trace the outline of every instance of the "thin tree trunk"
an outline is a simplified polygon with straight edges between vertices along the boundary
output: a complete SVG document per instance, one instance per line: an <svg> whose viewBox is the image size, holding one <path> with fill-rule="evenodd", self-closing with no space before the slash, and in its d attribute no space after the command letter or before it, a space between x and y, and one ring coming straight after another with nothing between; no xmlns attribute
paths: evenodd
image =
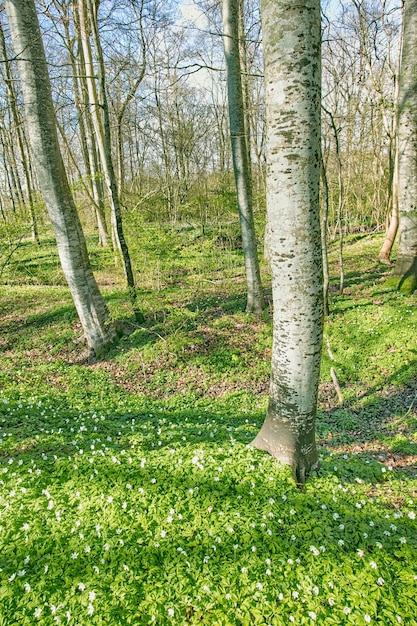
<svg viewBox="0 0 417 626"><path fill-rule="evenodd" d="M21 206L25 204L25 200L21 183L20 178L16 157L15 150L15 140L11 137L10 132L4 134L4 142L5 152L7 156L7 162L10 167L10 180L13 190L15 199L17 204Z"/></svg>
<svg viewBox="0 0 417 626"><path fill-rule="evenodd" d="M267 133L267 210L268 214L274 313L270 395L267 417L252 445L268 452L282 462L291 466L297 483L304 483L309 472L318 462L315 440L315 423L322 342L323 299L319 193L320 179L320 92L321 64L320 59L321 37L320 0L307 0L299 4L290 0L262 0L262 10L266 95Z"/></svg>
<svg viewBox="0 0 417 626"><path fill-rule="evenodd" d="M335 141L335 146L338 180L338 196L337 219L336 225L339 235L339 289L340 293L343 293L344 285L344 260L343 256L344 236L343 219L344 197L344 191L343 172L342 159L340 149L339 134L339 130L336 125L335 119L333 113L322 106L323 109L329 117Z"/></svg>
<svg viewBox="0 0 417 626"><path fill-rule="evenodd" d="M38 178L55 233L61 263L91 352L98 356L104 353L116 338L116 330L110 319L107 307L100 293L89 262L87 250L81 225L70 190L59 146L55 118L45 55L35 7L34 0L6 0L5 4L20 74L25 108L25 120L33 152L36 156L36 163Z"/></svg>
<svg viewBox="0 0 417 626"><path fill-rule="evenodd" d="M123 199L124 185L124 165L123 142L123 120L128 106L134 97L145 75L146 67L146 44L143 31L143 8L144 0L141 0L138 17L141 42L141 48L142 58L139 73L121 105L116 116L116 138L118 161L118 180L120 195Z"/></svg>
<svg viewBox="0 0 417 626"><path fill-rule="evenodd" d="M264 306L263 291L261 281L252 206L252 193L250 175L248 164L248 151L245 133L245 121L241 77L241 70L239 48L239 0L223 0L223 37L227 71L228 102L233 163L236 187L246 273L247 289L247 302L246 311L260 313Z"/></svg>
<svg viewBox="0 0 417 626"><path fill-rule="evenodd" d="M12 210L15 215L16 213L16 204L15 191L13 185L9 163L8 156L7 147L5 142L4 133L5 128L0 125L0 144L2 148L5 174L7 186L9 191L10 198Z"/></svg>
<svg viewBox="0 0 417 626"><path fill-rule="evenodd" d="M11 69L9 61L7 57L7 53L4 35L2 26L0 21L0 46L1 52L5 66L6 75L5 79L7 94L11 109L13 122L15 127L21 161L26 185L30 216L31 220L32 240L39 244L39 237L36 217L34 207L32 184L28 162L28 156L25 152L23 134L23 128L17 106L17 98Z"/></svg>
<svg viewBox="0 0 417 626"><path fill-rule="evenodd" d="M88 88L86 83L87 79L87 74L85 65L82 41L80 34L80 17L76 9L77 0L74 1L74 24L75 34L77 41L77 55L74 59L74 80L76 97L79 99L79 104L78 111L82 110L78 117L83 122L80 126L84 159L93 198L100 245L103 247L107 247L109 237L105 214L102 177L99 165L93 124L89 105Z"/></svg>
<svg viewBox="0 0 417 626"><path fill-rule="evenodd" d="M329 271L327 247L327 228L329 208L329 192L327 174L322 152L322 149L320 152L321 168L321 176L323 192L323 204L321 222L321 239L322 253L323 275L323 295L324 315L327 317L329 313L328 292L329 294Z"/></svg>
<svg viewBox="0 0 417 626"><path fill-rule="evenodd" d="M170 168L170 162L166 137L165 136L165 131L162 114L162 107L158 91L157 76L156 66L153 67L154 74L153 87L158 121L158 125L161 143L162 158L164 169L164 174L168 214L172 222L174 222L176 217L176 209L173 196Z"/></svg>
<svg viewBox="0 0 417 626"><path fill-rule="evenodd" d="M393 245L397 234L399 222L398 203L398 148L396 151L393 176L391 198L392 208L388 226L385 234L385 238L379 254L379 258L380 262L386 265L392 265L390 258Z"/></svg>
<svg viewBox="0 0 417 626"><path fill-rule="evenodd" d="M379 254L379 261L387 265L393 265L390 258L393 245L398 231L399 221L398 195L399 191L399 139L398 135L399 125L399 117L400 77L404 27L404 6L401 12L401 30L398 61L397 68L397 77L394 98L395 113L393 134L394 158L389 160L393 161L392 172L390 179L390 192L391 210L388 227L386 230L385 238Z"/></svg>
<svg viewBox="0 0 417 626"><path fill-rule="evenodd" d="M245 0L238 0L238 27L239 49L239 55L241 66L241 76L242 92L245 136L247 152L248 174L250 180L252 181L251 141L250 107L250 87L249 82L248 59L245 28Z"/></svg>
<svg viewBox="0 0 417 626"><path fill-rule="evenodd" d="M135 282L128 248L124 235L116 179L111 151L111 145L110 124L105 84L105 73L103 59L96 21L95 8L90 0L79 0L80 18L80 29L87 73L87 82L90 103L97 144L106 184L111 204L111 210L112 224L117 246L121 254L130 298L135 316L138 322L144 322L143 314L138 310ZM86 29L90 24L98 66L98 77L102 118L100 118L99 102L94 82L94 71L88 35Z"/></svg>
<svg viewBox="0 0 417 626"><path fill-rule="evenodd" d="M1 194L0 195L0 211L2 218L5 223L7 223L7 220L4 208L3 202L3 198Z"/></svg>

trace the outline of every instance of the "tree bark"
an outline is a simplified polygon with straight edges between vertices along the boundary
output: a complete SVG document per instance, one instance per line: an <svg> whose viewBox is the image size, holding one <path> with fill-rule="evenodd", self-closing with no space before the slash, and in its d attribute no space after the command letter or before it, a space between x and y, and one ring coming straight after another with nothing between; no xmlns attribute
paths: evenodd
<svg viewBox="0 0 417 626"><path fill-rule="evenodd" d="M246 273L247 287L247 302L246 311L260 313L264 305L263 291L261 282L252 207L252 192L248 159L248 149L245 131L245 118L241 76L241 68L239 46L239 0L223 0L223 37L227 71L228 103L233 164L236 187Z"/></svg>
<svg viewBox="0 0 417 626"><path fill-rule="evenodd" d="M321 151L321 175L323 195L323 205L321 219L321 239L322 253L323 275L323 310L326 317L329 315L329 268L327 242L327 231L329 208L329 192L326 166L324 162L322 150Z"/></svg>
<svg viewBox="0 0 417 626"><path fill-rule="evenodd" d="M6 45L2 26L0 22L0 48L5 67L5 75L6 91L10 105L13 120L17 137L21 162L24 174L26 186L29 209L31 220L32 240L37 243L40 244L34 205L32 185L28 162L30 155L26 155L23 136L23 129L17 105L17 98L11 69L7 54Z"/></svg>
<svg viewBox="0 0 417 626"><path fill-rule="evenodd" d="M70 190L58 142L55 113L53 105L45 55L35 7L34 0L6 0L5 5L19 70L25 107L25 120L33 152L36 156L36 165L38 178L55 234L61 263L67 281L91 352L100 357L116 338L116 330L110 319L107 307L100 293L89 262L87 250L81 225Z"/></svg>
<svg viewBox="0 0 417 626"><path fill-rule="evenodd" d="M399 222L398 207L398 157L396 153L394 168L392 185L391 200L392 208L388 226L385 234L385 238L379 254L379 261L386 265L393 265L390 258L393 245L397 234Z"/></svg>
<svg viewBox="0 0 417 626"><path fill-rule="evenodd" d="M399 87L400 85L399 76L401 69L401 61L404 29L403 25L404 17L404 4L401 5L401 29L399 47L399 51L395 74L396 78L394 97L395 114L392 126L392 135L389 135L390 139L389 152L389 160L390 170L389 183L388 208L391 207L388 226L386 230L385 238L379 254L379 261L387 265L392 265L391 258L391 252L398 230L399 221L398 208L398 177L399 157L398 132L399 114L398 110L399 106Z"/></svg>
<svg viewBox="0 0 417 626"><path fill-rule="evenodd" d="M417 138L417 80L416 76L417 66L417 0L406 0L405 5L403 43L401 65L399 80L398 133L398 198L399 220L399 237L398 258L392 274L387 283L405 294L411 294L417 287Z"/></svg>
<svg viewBox="0 0 417 626"><path fill-rule="evenodd" d="M318 463L315 439L315 423L321 352L323 313L322 262L319 204L320 161L320 76L321 72L320 39L320 0L307 0L297 3L292 0L263 0L262 9L266 94L267 128L267 206L273 294L273 340L269 405L265 422L252 445L268 452L282 462L291 466L296 483L303 484L309 472Z"/></svg>
<svg viewBox="0 0 417 626"><path fill-rule="evenodd" d="M98 158L88 100L88 94L86 84L86 73L80 36L79 17L75 0L74 0L73 9L73 16L75 47L75 51L72 50L70 35L67 27L66 32L67 46L69 51L73 76L74 95L80 134L80 140L87 178L86 183L89 189L89 197L92 198L97 225L100 245L104 247L108 246L108 232L105 214L102 178L98 162Z"/></svg>

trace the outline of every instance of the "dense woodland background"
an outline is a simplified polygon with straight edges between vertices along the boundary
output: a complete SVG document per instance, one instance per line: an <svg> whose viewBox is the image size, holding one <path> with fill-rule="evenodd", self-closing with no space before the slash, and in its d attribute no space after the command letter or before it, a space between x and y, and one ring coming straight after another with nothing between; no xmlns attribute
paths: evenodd
<svg viewBox="0 0 417 626"><path fill-rule="evenodd" d="M128 245L134 246L142 222L178 228L198 226L202 237L214 234L218 244L239 246L239 236L228 126L225 71L220 4L214 2L178 3L151 0L95 3L97 35L88 39L92 63L90 68L82 47L78 3L71 1L37 2L46 49L65 165L82 219L88 233L97 232L103 244L111 245L110 218L98 147L98 138L88 94L92 75L96 101L100 109L105 92L109 113L112 151ZM402 2L356 1L323 4L323 157L324 165L323 210L327 218L326 234L330 240L348 233L383 231L392 212L395 183L397 78L401 36ZM4 11L1 15L0 153L1 267L3 274L20 241L31 234L35 238L48 227L24 126L20 89ZM264 91L259 6L255 1L241 5L243 83L254 192L254 211L261 246L264 222L265 150ZM141 258L135 270L140 283L153 267L151 282L161 280L155 259ZM102 56L106 73L100 78L99 62Z"/></svg>

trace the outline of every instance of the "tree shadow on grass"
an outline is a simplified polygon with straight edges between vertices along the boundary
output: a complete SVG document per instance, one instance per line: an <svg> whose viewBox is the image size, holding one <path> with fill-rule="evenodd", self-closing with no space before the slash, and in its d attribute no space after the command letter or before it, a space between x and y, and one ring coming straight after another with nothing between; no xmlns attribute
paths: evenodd
<svg viewBox="0 0 417 626"><path fill-rule="evenodd" d="M377 263L372 267L364 271L356 270L358 271L349 271L344 274L344 287L348 288L355 285L361 285L364 287L369 287L382 280L390 273L386 266L379 263Z"/></svg>
<svg viewBox="0 0 417 626"><path fill-rule="evenodd" d="M246 293L227 295L220 293L210 293L205 297L197 297L189 301L182 307L172 305L164 308L148 311L144 308L145 321L139 326L132 317L121 319L126 335L111 350L108 359L104 358L104 361L114 359L121 355L126 355L133 350L139 350L149 344L154 344L160 342L169 342L171 338L178 334L183 335L188 335L190 347L184 347L181 342L181 351L177 356L182 359L186 358L191 363L199 354L206 355L213 345L225 340L221 329L212 329L209 334L207 327L208 323L221 318L232 320L233 315L244 312L246 303ZM121 299L120 294L113 294L110 298L114 302ZM269 302L270 291L266 290L266 298ZM247 320L248 329L251 323L249 313ZM258 322L259 318L253 315L253 321ZM263 315L269 315L268 311ZM177 348L173 347L174 353Z"/></svg>
<svg viewBox="0 0 417 626"><path fill-rule="evenodd" d="M417 378L416 373L417 359L410 364L405 365L388 378L384 387L370 387L360 397L330 411L318 411L317 428L320 444L328 450L352 452L364 458L375 458L384 462L411 476L417 475ZM399 386L394 383L399 380L406 380L405 384Z"/></svg>
<svg viewBox="0 0 417 626"><path fill-rule="evenodd" d="M0 403L0 421L7 425L7 433L0 448L0 457L11 456L15 458L28 453L40 456L47 453L66 457L70 448L75 454L86 437L102 438L107 448L119 450L129 445L129 437L133 438L143 450L149 452L174 446L193 445L205 442L222 445L233 440L242 443L248 443L253 439L263 420L263 411L250 411L236 408L238 397L224 399L213 405L212 401L187 409L181 410L168 408L163 401L153 401L145 397L130 397L128 404L123 399L123 394L106 402L106 398L90 397L87 389L82 393L85 384L80 380L80 393L70 401L69 393L51 393L43 396L29 391L22 393L16 392L13 397ZM107 406L103 408L103 399Z"/></svg>
<svg viewBox="0 0 417 626"><path fill-rule="evenodd" d="M70 305L47 310L47 312L31 314L24 316L17 316L12 319L0 320L0 333L6 341L0 343L0 352L16 348L16 347L29 349L34 343L38 343L43 341L42 333L47 332L48 336L48 346L51 342L51 332L58 341L60 332L68 333L72 331L73 324L78 318L74 307Z"/></svg>
<svg viewBox="0 0 417 626"><path fill-rule="evenodd" d="M342 490L335 499L328 484L323 492L320 481L334 472L329 463L325 463L320 477L313 478L305 493L296 489L285 472L275 472L272 459L270 472L253 472L249 463L262 457L257 451L242 457L242 467L227 463L228 448L221 459L219 447L231 441L220 428L214 439L200 436L193 443L206 444L206 456L216 455L216 462L201 469L189 458L179 465L178 458L191 453L178 447L179 440L163 442L156 450L169 446L177 451L152 461L152 447L130 452L135 460L131 463L118 453L119 463L112 461L111 452L120 453L120 444L108 442L110 453L90 464L87 453L51 462L49 471L41 473L37 480L38 503L31 516L22 509L16 516L14 533L5 544L0 557L4 580L21 570L28 554L32 556L25 568L25 579L36 591L39 581L47 582L43 595L46 601L57 604L80 592L77 586L81 581L87 588L119 598L111 610L132 616L129 595L135 596L135 607L151 589L156 589L160 605L174 601L176 613L186 625L189 613L200 615L202 585L237 594L239 601L251 596L250 606L259 606L254 580L268 586L265 559L288 598L297 585L318 575L310 584L334 582L336 594L347 586L361 591L361 598L369 585L378 590L377 578L383 576L388 588L402 589L408 584L404 574L412 575L416 523L405 515L397 522L395 532L384 513L393 510L395 504L376 510L371 501L380 482L375 463L370 472L360 458L352 467L346 464L337 477L342 487L360 479L366 482L370 498L364 503L350 495L348 500ZM159 428L169 419L172 425L192 419L192 412L167 414L152 418L143 416L142 427ZM208 624L215 621L219 598L215 598L201 617ZM70 528L86 516L87 523L81 523L82 541ZM49 512L47 496L41 497L42 490L50 491L56 503ZM409 541L409 550L398 550L400 536ZM250 624L250 617L239 621L233 608L233 624ZM56 522L55 510L62 508L63 523ZM303 614L303 601L291 608ZM48 529L39 542L39 525ZM206 424L219 417L211 415L202 422ZM8 608L10 594L4 597L4 609ZM92 566L99 564L99 579ZM116 428L120 429L120 416L115 418ZM148 461L144 464L140 461L143 454ZM288 623L289 609L283 623ZM286 591L285 579L291 582ZM25 520L30 528L23 530ZM389 593L386 602L393 602Z"/></svg>

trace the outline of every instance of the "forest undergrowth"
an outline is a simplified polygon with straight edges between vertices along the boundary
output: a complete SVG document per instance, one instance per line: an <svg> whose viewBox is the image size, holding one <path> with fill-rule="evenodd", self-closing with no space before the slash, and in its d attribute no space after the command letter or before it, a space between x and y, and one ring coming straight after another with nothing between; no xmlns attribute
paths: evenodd
<svg viewBox="0 0 417 626"><path fill-rule="evenodd" d="M317 426L320 466L301 491L294 486L289 470L249 445L263 422L267 403L271 341L271 305L260 318L246 314L242 252L233 234L202 233L192 225L175 228L149 225L131 245L144 323L136 324L120 273L110 253L89 240L94 269L113 316L123 322L124 336L106 359L89 363L76 314L62 276L53 242L43 238L40 247L23 240L3 271L0 289L0 626L89 625L200 624L208 625L367 624L417 624L417 423L416 296L406 297L383 287L389 269L378 263L379 235L348 236L344 249L345 289L338 293L337 244L330 244L330 316L326 319ZM266 295L271 300L268 271L264 268ZM338 398L331 367L343 398Z"/></svg>

